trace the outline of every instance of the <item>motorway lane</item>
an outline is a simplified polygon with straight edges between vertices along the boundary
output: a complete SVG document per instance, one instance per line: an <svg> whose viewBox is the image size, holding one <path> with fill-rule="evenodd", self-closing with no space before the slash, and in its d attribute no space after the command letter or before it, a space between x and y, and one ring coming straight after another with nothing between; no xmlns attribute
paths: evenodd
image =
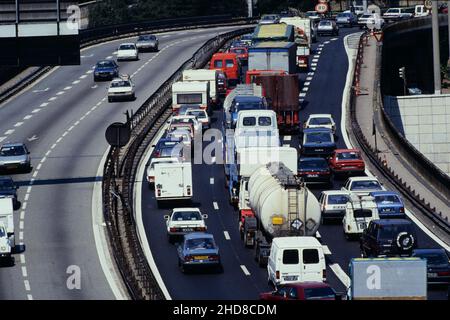
<svg viewBox="0 0 450 320"><path fill-rule="evenodd" d="M28 194L28 186L23 186L19 191L19 199L24 204L16 214L16 230L23 226L23 241L26 247L24 262L17 253L15 267L0 268L0 299L26 299L30 293L34 299L110 299L114 298L99 263L92 232L91 202L93 182L100 179L96 174L102 156L107 149L104 132L109 123L124 120L123 112L127 109L135 109L206 41L217 33L237 28L226 27L188 32L173 32L160 36L160 53L144 53L139 62L120 62L122 73L134 74L137 92L137 101L110 104L105 101L107 82L94 84L90 70L97 60L113 55L118 43L129 41L123 40L94 47L83 52L82 66L61 67L33 88L0 107L0 118L9 120L0 122L0 134L14 128L5 141L23 141L34 135L39 139L27 143L31 152L34 171L30 174L17 174L12 177L25 185L34 178L34 184ZM81 290L68 290L66 286L66 268L72 264L81 268ZM52 88L44 92L32 93L37 88L43 89ZM47 100L54 96L59 97L54 101ZM33 115L29 119L21 120L27 115ZM44 101L49 105L39 108ZM12 127L19 122L25 122L17 127ZM17 232L17 242L21 241ZM58 96L57 92L66 92ZM41 108L40 112L31 112Z"/></svg>

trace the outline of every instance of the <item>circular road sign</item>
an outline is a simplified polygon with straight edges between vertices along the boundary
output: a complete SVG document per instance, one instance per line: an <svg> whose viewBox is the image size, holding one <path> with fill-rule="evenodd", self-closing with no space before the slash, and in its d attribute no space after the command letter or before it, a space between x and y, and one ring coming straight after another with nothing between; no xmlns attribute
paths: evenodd
<svg viewBox="0 0 450 320"><path fill-rule="evenodd" d="M326 13L328 10L328 5L325 3L318 3L315 7L315 11L319 13Z"/></svg>
<svg viewBox="0 0 450 320"><path fill-rule="evenodd" d="M429 10L433 9L432 8L432 1L430 0L425 0L424 3L425 8Z"/></svg>
<svg viewBox="0 0 450 320"><path fill-rule="evenodd" d="M126 124L118 122L111 124L107 129L105 135L107 141L111 146L116 147L122 147L126 145L129 141L131 136L130 128Z"/></svg>

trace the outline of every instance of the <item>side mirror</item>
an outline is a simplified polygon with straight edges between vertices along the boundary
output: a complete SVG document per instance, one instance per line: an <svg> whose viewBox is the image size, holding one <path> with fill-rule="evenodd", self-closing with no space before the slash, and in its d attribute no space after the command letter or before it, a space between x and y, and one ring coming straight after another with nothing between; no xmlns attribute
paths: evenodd
<svg viewBox="0 0 450 320"><path fill-rule="evenodd" d="M168 215L164 215L164 218L167 222L170 218L170 216Z"/></svg>
<svg viewBox="0 0 450 320"><path fill-rule="evenodd" d="M201 215L203 216L203 219L208 219L208 215L206 214Z"/></svg>

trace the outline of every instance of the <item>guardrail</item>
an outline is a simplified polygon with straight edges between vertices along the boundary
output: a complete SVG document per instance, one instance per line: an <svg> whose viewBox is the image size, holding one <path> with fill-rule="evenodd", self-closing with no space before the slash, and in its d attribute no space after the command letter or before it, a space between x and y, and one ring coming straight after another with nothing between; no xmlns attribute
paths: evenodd
<svg viewBox="0 0 450 320"><path fill-rule="evenodd" d="M103 186L103 193L104 215L110 237L115 260L131 295L133 299L164 299L164 295L158 285L141 247L135 225L133 210L133 195L138 165L144 154L145 149L171 114L171 85L180 79L184 69L202 67L209 61L212 55L228 41L242 34L250 32L253 28L246 28L217 36L206 43L165 82L156 91L127 122L132 131L132 137L128 145L121 149L111 147L104 167Z"/></svg>
<svg viewBox="0 0 450 320"><path fill-rule="evenodd" d="M366 154L370 161L383 175L402 195L406 199L418 210L432 221L444 231L450 234L450 225L447 217L443 218L442 214L438 214L433 208L416 194L415 190L398 176L393 169L386 165L382 158L367 140L356 118L356 112L355 107L356 97L359 93L359 81L361 69L361 65L364 57L364 47L367 42L367 32L361 35L359 43L353 80L353 84L350 96L350 113L352 130L355 137L363 152ZM381 101L381 91L379 86L375 86L374 103L379 103L382 111L382 115L381 119L388 130L391 138L396 144L403 143L401 148L402 151L411 146L409 143L401 142L401 136L397 131L385 112L383 104ZM410 156L417 157L414 161L420 162L423 157L418 151L410 149L409 152ZM377 69L380 65L379 60L377 62ZM434 170L430 167L430 174ZM428 163L424 162L424 165L429 165Z"/></svg>

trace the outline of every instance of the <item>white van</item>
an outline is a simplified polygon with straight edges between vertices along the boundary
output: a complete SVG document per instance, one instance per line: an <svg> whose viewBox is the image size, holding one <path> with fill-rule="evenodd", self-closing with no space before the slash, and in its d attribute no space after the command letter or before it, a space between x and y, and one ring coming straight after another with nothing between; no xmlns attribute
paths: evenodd
<svg viewBox="0 0 450 320"><path fill-rule="evenodd" d="M192 182L192 166L190 162L181 162L179 163L156 163L154 167L154 175L155 197L159 206L161 200L175 200L190 199L193 197Z"/></svg>
<svg viewBox="0 0 450 320"><path fill-rule="evenodd" d="M276 286L287 283L296 282L305 282L309 281L322 282L326 281L326 266L324 253L321 243L315 237L305 236L300 237L284 237L274 238L271 245L271 249L267 267L268 273L268 280Z"/></svg>

